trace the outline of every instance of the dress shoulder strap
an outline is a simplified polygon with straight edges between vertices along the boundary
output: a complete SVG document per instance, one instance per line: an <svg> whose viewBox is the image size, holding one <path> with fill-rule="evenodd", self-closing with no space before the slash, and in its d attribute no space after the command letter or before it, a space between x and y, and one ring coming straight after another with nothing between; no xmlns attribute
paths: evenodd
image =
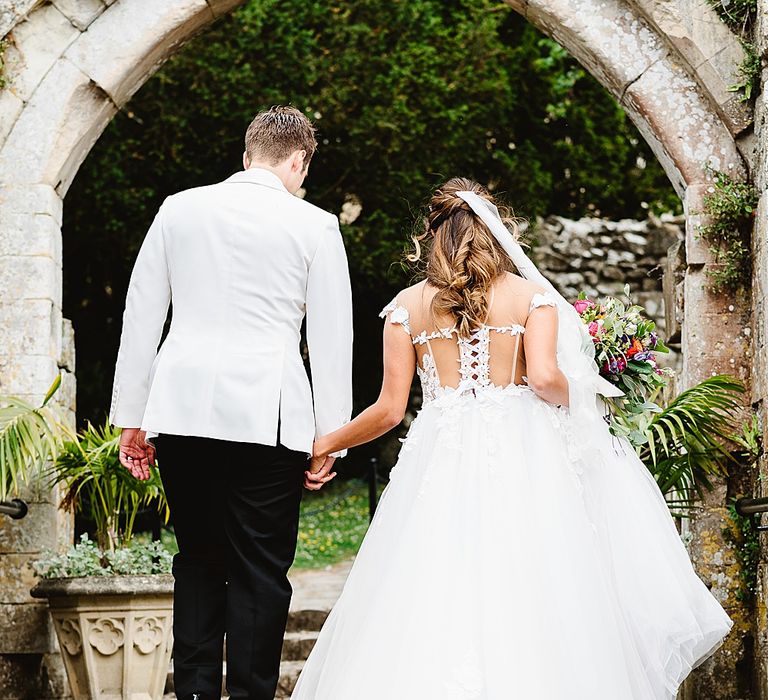
<svg viewBox="0 0 768 700"><path fill-rule="evenodd" d="M379 318L388 318L389 322L395 324L400 325L411 337L410 319L410 315L407 308L399 304L397 296L390 303L385 306L379 314Z"/></svg>
<svg viewBox="0 0 768 700"><path fill-rule="evenodd" d="M556 307L557 303L554 296L549 292L540 293L538 292L532 296L529 308L529 314L536 309L542 306L547 306Z"/></svg>

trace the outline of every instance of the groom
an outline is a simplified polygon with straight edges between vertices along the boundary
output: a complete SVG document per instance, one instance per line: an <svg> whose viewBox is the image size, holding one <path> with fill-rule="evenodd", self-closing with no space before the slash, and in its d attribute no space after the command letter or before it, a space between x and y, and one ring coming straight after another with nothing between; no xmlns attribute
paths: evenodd
<svg viewBox="0 0 768 700"><path fill-rule="evenodd" d="M295 554L301 486L316 490L333 477L333 457L307 467L314 437L335 430L349 420L351 409L351 300L347 262L336 217L294 196L302 185L317 145L313 125L293 107L276 107L256 115L245 136L244 170L217 184L180 192L165 200L149 230L136 261L128 291L110 413L110 422L123 428L119 459L137 478L147 478L157 456L180 550L174 559L174 681L179 699L217 700L221 697L223 642L227 636L227 686L232 700L273 700L278 680L281 650L291 592L286 574ZM312 379L311 389L300 351L301 325L305 318ZM173 305L170 329L158 352L169 305Z"/></svg>

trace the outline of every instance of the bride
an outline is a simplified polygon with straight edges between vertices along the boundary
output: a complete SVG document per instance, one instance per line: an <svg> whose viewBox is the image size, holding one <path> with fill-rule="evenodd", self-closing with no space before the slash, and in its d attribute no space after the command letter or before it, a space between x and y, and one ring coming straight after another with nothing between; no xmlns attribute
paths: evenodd
<svg viewBox="0 0 768 700"><path fill-rule="evenodd" d="M423 236L428 252L426 279L403 291L384 309L384 378L379 400L344 427L315 441L315 460L374 439L398 424L404 415L414 370L422 381L423 405L409 431L376 514L339 599L320 634L291 698L300 700L673 700L684 677L719 646L733 623L694 571L659 489L628 443L612 438L598 408L599 396L617 395L614 387L599 377L590 340L574 310L532 264L504 224L487 190L470 180L454 178L433 195Z"/></svg>

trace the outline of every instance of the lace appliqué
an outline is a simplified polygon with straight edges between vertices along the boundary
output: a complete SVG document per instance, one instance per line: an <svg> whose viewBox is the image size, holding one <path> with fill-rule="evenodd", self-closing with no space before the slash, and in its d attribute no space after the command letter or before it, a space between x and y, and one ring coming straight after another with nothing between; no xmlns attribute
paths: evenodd
<svg viewBox="0 0 768 700"><path fill-rule="evenodd" d="M509 326L486 326L487 329L493 331L503 334L508 333L514 336L514 335L523 334L525 330L524 326L514 324Z"/></svg>
<svg viewBox="0 0 768 700"><path fill-rule="evenodd" d="M436 400L441 386L433 357L427 353L422 357L422 366L417 366L417 373L421 384L423 401L424 403Z"/></svg>
<svg viewBox="0 0 768 700"><path fill-rule="evenodd" d="M432 340L441 339L449 339L458 332L456 328L442 328L430 333L423 331L419 334L413 337L413 345L423 345ZM526 330L523 326L516 324L508 326L484 326L475 333L478 333L485 329L498 332L503 334L508 333L512 335L522 334Z"/></svg>
<svg viewBox="0 0 768 700"><path fill-rule="evenodd" d="M556 307L557 303L553 295L549 291L544 293L535 293L531 300L529 308L529 313L537 308L544 306L549 306Z"/></svg>
<svg viewBox="0 0 768 700"><path fill-rule="evenodd" d="M411 337L414 345L424 345L433 340L455 338L460 351L459 364L460 381L457 387L442 386L434 358L430 352L425 353L415 368L421 384L424 405L450 394L455 398L482 390L495 390L495 392L505 392L508 387L494 386L490 380L490 358L489 349L491 332L514 335L522 335L525 331L524 326L517 324L502 326L483 325L466 338L460 337L456 328L445 327L429 332L425 330L413 337L410 325L410 316L408 310L399 303L396 296L378 315L382 318L388 317L390 323L401 325ZM550 295L535 294L531 304L556 304ZM511 385L511 389L516 392L528 388Z"/></svg>
<svg viewBox="0 0 768 700"><path fill-rule="evenodd" d="M399 304L396 297L380 312L379 317L384 318L389 314L389 322L394 324L401 325L406 332L411 336L411 331L409 323L410 318L408 310Z"/></svg>
<svg viewBox="0 0 768 700"><path fill-rule="evenodd" d="M443 328L428 334L425 330L413 338L413 345L423 345L432 340L443 338L450 339L455 331L455 328Z"/></svg>

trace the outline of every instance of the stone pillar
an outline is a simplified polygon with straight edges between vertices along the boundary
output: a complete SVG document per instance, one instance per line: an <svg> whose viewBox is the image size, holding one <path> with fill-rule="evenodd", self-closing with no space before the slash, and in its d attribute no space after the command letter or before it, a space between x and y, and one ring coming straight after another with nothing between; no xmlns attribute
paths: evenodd
<svg viewBox="0 0 768 700"><path fill-rule="evenodd" d="M0 188L0 384L0 395L14 395L32 402L39 402L58 371L63 371L63 383L56 400L64 420L74 425L74 338L71 325L61 315L61 200L53 188L47 185ZM9 700L25 698L61 698L69 695L46 605L32 599L28 593L36 578L29 564L45 549L57 550L72 542L72 518L58 509L59 494L38 483L22 495L29 505L29 514L19 522L0 515L0 696Z"/></svg>
<svg viewBox="0 0 768 700"><path fill-rule="evenodd" d="M713 491L706 492L694 517L684 523L684 536L688 541L690 557L699 575L736 623L723 648L692 674L684 685L682 696L686 700L754 700L752 675L754 636L750 607L739 599L740 571L734 548L722 532L729 524L727 503L742 486L743 475L733 471L727 479L715 479ZM750 302L748 290L737 294L712 294L706 270L712 260L707 245L698 238L698 227L702 223L703 197L709 185L699 184L687 188L684 204L686 215L685 266L682 336L683 369L679 390L684 390L712 375L724 373L735 375L747 384L750 374Z"/></svg>
<svg viewBox="0 0 768 700"><path fill-rule="evenodd" d="M752 401L764 434L768 431L768 90L768 71L765 67L768 57L768 0L758 0L758 19L755 34L758 54L763 58L762 88L756 100L755 115L755 133L757 142L753 180L760 194L752 241L753 265L752 301L753 307L753 362ZM758 700L768 700L768 613L765 608L768 597L768 541L764 532L761 536L761 560L758 567L758 584L755 621L756 635L755 674L759 691L757 696ZM758 475L755 487L755 496L768 496L766 481L768 477L768 454L763 454L758 466ZM764 452L767 441L763 437Z"/></svg>
<svg viewBox="0 0 768 700"><path fill-rule="evenodd" d="M0 38L8 39L2 69L5 85L0 94L0 395L9 394L35 402L41 399L59 370L65 370L64 384L57 398L69 420L74 421L74 348L71 328L62 317L61 202L83 159L115 113L171 53L187 39L244 0L176 0L156 3L142 0L17 0L0 8ZM27 595L34 580L27 563L43 550L71 542L71 521L57 510L59 494L46 491L41 484L24 495L31 505L28 517L17 523L0 518L0 699L64 697L66 690L56 663L55 644L46 609Z"/></svg>

